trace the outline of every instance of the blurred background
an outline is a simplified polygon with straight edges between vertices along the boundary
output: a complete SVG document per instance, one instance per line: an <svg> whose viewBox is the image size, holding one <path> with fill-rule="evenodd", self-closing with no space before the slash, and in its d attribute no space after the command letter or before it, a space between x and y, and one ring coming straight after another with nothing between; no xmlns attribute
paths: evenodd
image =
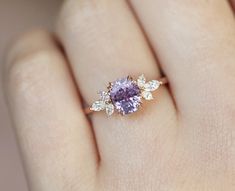
<svg viewBox="0 0 235 191"><path fill-rule="evenodd" d="M18 150L13 132L11 128L10 122L7 110L4 102L2 88L2 66L4 62L4 56L7 47L12 40L13 39L25 31L29 30L36 27L43 27L49 30L53 30L56 17L58 13L61 6L62 0L0 0L0 191L28 191L26 181L23 172Z"/></svg>

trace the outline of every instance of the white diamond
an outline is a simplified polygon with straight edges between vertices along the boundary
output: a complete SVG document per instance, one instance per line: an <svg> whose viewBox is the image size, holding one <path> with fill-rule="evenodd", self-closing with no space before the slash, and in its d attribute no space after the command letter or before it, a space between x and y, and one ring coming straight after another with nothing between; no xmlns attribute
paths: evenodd
<svg viewBox="0 0 235 191"><path fill-rule="evenodd" d="M106 113L108 116L112 115L114 111L114 107L113 104L107 104L106 107Z"/></svg>
<svg viewBox="0 0 235 191"><path fill-rule="evenodd" d="M142 97L147 100L152 100L153 98L152 93L148 91L143 91L142 93Z"/></svg>
<svg viewBox="0 0 235 191"><path fill-rule="evenodd" d="M146 80L143 74L142 75L138 77L137 82L138 86L140 87L144 87L144 85L146 81Z"/></svg>
<svg viewBox="0 0 235 191"><path fill-rule="evenodd" d="M160 84L160 82L156 80L152 80L148 82L149 83L144 84L144 90L147 91L154 91L159 88Z"/></svg>
<svg viewBox="0 0 235 191"><path fill-rule="evenodd" d="M105 109L105 102L103 101L95 101L92 105L90 109L94 111L100 111Z"/></svg>
<svg viewBox="0 0 235 191"><path fill-rule="evenodd" d="M108 92L102 91L100 92L99 93L102 101L106 102L110 101L110 96Z"/></svg>

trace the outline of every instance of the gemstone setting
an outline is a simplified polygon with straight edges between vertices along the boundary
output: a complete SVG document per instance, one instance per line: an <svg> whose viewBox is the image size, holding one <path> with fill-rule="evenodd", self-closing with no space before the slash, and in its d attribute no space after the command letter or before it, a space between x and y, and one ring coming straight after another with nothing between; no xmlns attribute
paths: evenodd
<svg viewBox="0 0 235 191"><path fill-rule="evenodd" d="M167 83L167 81L160 81L156 80L146 81L146 77L142 74L135 80L131 77L130 76L119 79L111 83L109 83L109 85L106 90L107 91L101 91L99 92L100 98L91 105L90 110L98 112L99 111L105 111L108 116L112 115L113 114L115 110L121 114L124 115L130 114L136 112L139 108L142 102L142 99L149 101L153 99L154 99L152 93L165 83Z"/></svg>
<svg viewBox="0 0 235 191"><path fill-rule="evenodd" d="M112 83L111 87L110 88L110 97L113 104L118 112L124 115L126 115L137 111L141 103L141 90L138 86L135 81L134 81L129 77L125 77L127 78L123 78L119 79Z"/></svg>

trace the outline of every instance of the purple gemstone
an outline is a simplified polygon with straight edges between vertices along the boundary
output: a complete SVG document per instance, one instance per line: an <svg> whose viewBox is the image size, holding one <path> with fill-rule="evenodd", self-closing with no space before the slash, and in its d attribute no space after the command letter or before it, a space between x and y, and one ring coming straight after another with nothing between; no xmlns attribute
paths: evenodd
<svg viewBox="0 0 235 191"><path fill-rule="evenodd" d="M114 82L110 90L110 95L112 102L117 110L124 115L132 113L136 111L137 111L141 101L141 92L139 88L135 82L128 78L123 78Z"/></svg>

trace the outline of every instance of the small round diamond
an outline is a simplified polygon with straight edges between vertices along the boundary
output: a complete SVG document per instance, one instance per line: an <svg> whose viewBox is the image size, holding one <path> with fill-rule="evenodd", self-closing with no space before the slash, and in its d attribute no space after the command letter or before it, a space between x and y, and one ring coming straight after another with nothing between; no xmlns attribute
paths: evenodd
<svg viewBox="0 0 235 191"><path fill-rule="evenodd" d="M111 100L117 110L124 115L132 113L138 110L139 106L141 102L141 91L137 84L132 80L127 77L128 78L123 78L113 82L110 90L110 94Z"/></svg>

